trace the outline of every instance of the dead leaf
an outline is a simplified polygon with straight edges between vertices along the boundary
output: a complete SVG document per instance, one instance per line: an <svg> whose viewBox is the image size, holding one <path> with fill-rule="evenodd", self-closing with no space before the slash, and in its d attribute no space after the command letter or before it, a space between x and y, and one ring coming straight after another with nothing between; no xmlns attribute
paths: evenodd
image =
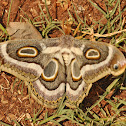
<svg viewBox="0 0 126 126"><path fill-rule="evenodd" d="M31 117L29 113L26 113L27 120L28 119L29 119L31 126L34 126L31 120L30 121Z"/></svg>
<svg viewBox="0 0 126 126"><path fill-rule="evenodd" d="M70 35L72 27L71 29L71 26L73 22L70 17L66 22L64 25L64 20L61 25L61 26L66 35Z"/></svg>
<svg viewBox="0 0 126 126"><path fill-rule="evenodd" d="M4 116L0 114L0 119L1 121L4 117Z"/></svg>
<svg viewBox="0 0 126 126"><path fill-rule="evenodd" d="M16 115L15 115L11 113L9 113L8 116L10 120L16 120L17 119Z"/></svg>
<svg viewBox="0 0 126 126"><path fill-rule="evenodd" d="M50 0L46 0L46 5L50 5L51 3L51 1ZM45 3L45 0L42 0L43 3Z"/></svg>
<svg viewBox="0 0 126 126"><path fill-rule="evenodd" d="M37 11L33 8L31 8L30 11L33 17L37 17L38 15Z"/></svg>
<svg viewBox="0 0 126 126"><path fill-rule="evenodd" d="M8 100L4 100L4 96L2 95L1 99L1 103L6 104L8 103Z"/></svg>
<svg viewBox="0 0 126 126"><path fill-rule="evenodd" d="M28 22L10 22L9 26L7 27L7 31L10 36L12 40L27 39L42 39L42 37L38 30L30 23Z"/></svg>

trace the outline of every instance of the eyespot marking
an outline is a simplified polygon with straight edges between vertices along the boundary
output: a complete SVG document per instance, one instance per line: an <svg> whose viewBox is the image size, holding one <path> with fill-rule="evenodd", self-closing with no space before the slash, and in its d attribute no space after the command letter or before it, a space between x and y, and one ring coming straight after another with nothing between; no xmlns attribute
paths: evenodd
<svg viewBox="0 0 126 126"><path fill-rule="evenodd" d="M100 56L100 52L96 49L88 49L85 54L85 56L87 59L96 60L94 59L99 59L101 55Z"/></svg>
<svg viewBox="0 0 126 126"><path fill-rule="evenodd" d="M114 64L113 68L115 69L113 70L118 70L119 67L118 64Z"/></svg>
<svg viewBox="0 0 126 126"><path fill-rule="evenodd" d="M37 48L28 46L24 47L20 47L22 48L18 49L17 54L19 57L25 57L23 58L28 57L26 58L36 57L38 55L38 51Z"/></svg>
<svg viewBox="0 0 126 126"><path fill-rule="evenodd" d="M80 69L75 59L74 59L71 64L71 72L73 81L79 81L80 80L82 76L81 77Z"/></svg>
<svg viewBox="0 0 126 126"><path fill-rule="evenodd" d="M43 80L48 81L54 81L57 76L58 72L58 61L56 59L52 59L47 65L44 69L44 70L41 76Z"/></svg>

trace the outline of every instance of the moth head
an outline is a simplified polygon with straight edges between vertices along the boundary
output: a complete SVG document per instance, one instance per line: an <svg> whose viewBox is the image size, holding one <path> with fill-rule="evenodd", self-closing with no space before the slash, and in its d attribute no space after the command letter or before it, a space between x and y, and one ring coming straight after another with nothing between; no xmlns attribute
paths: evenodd
<svg viewBox="0 0 126 126"><path fill-rule="evenodd" d="M111 73L112 74L115 76L119 76L120 75L125 71L126 67L126 59L122 53L123 52L120 52L117 48L113 47L113 57L111 61L111 67L110 65Z"/></svg>

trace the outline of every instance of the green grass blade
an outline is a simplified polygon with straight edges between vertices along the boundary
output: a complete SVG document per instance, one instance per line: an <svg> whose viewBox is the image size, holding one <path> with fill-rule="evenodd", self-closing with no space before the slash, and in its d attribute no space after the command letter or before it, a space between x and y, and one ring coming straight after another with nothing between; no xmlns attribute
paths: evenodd
<svg viewBox="0 0 126 126"><path fill-rule="evenodd" d="M86 114L94 107L102 101L105 97L111 90L114 86L119 80L119 78L115 79L106 89L106 92L101 96L99 100L88 109L87 110L85 113Z"/></svg>
<svg viewBox="0 0 126 126"><path fill-rule="evenodd" d="M0 122L1 126L3 125L6 126L13 126L8 124L7 124L1 121Z"/></svg>
<svg viewBox="0 0 126 126"><path fill-rule="evenodd" d="M88 1L96 8L106 17L107 17L107 16L106 12L99 7L98 7L96 3L95 3L90 0Z"/></svg>

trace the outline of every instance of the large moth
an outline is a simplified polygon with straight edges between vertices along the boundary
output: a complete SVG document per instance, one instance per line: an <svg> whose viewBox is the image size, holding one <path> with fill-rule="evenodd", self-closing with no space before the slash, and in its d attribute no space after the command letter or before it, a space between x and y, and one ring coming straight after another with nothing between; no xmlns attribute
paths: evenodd
<svg viewBox="0 0 126 126"><path fill-rule="evenodd" d="M33 97L39 103L47 107L56 108L61 100L64 94L66 94L66 105L69 107L75 107L79 105L87 95L93 83L107 75L111 74L117 76L121 74L125 71L126 65L126 60L123 54L115 47L109 44L101 42L93 42L85 40L78 40L68 35L66 35L59 38L41 39L43 40L32 39L12 40L4 42L0 44L0 70L7 72L25 81L26 84Z"/></svg>

